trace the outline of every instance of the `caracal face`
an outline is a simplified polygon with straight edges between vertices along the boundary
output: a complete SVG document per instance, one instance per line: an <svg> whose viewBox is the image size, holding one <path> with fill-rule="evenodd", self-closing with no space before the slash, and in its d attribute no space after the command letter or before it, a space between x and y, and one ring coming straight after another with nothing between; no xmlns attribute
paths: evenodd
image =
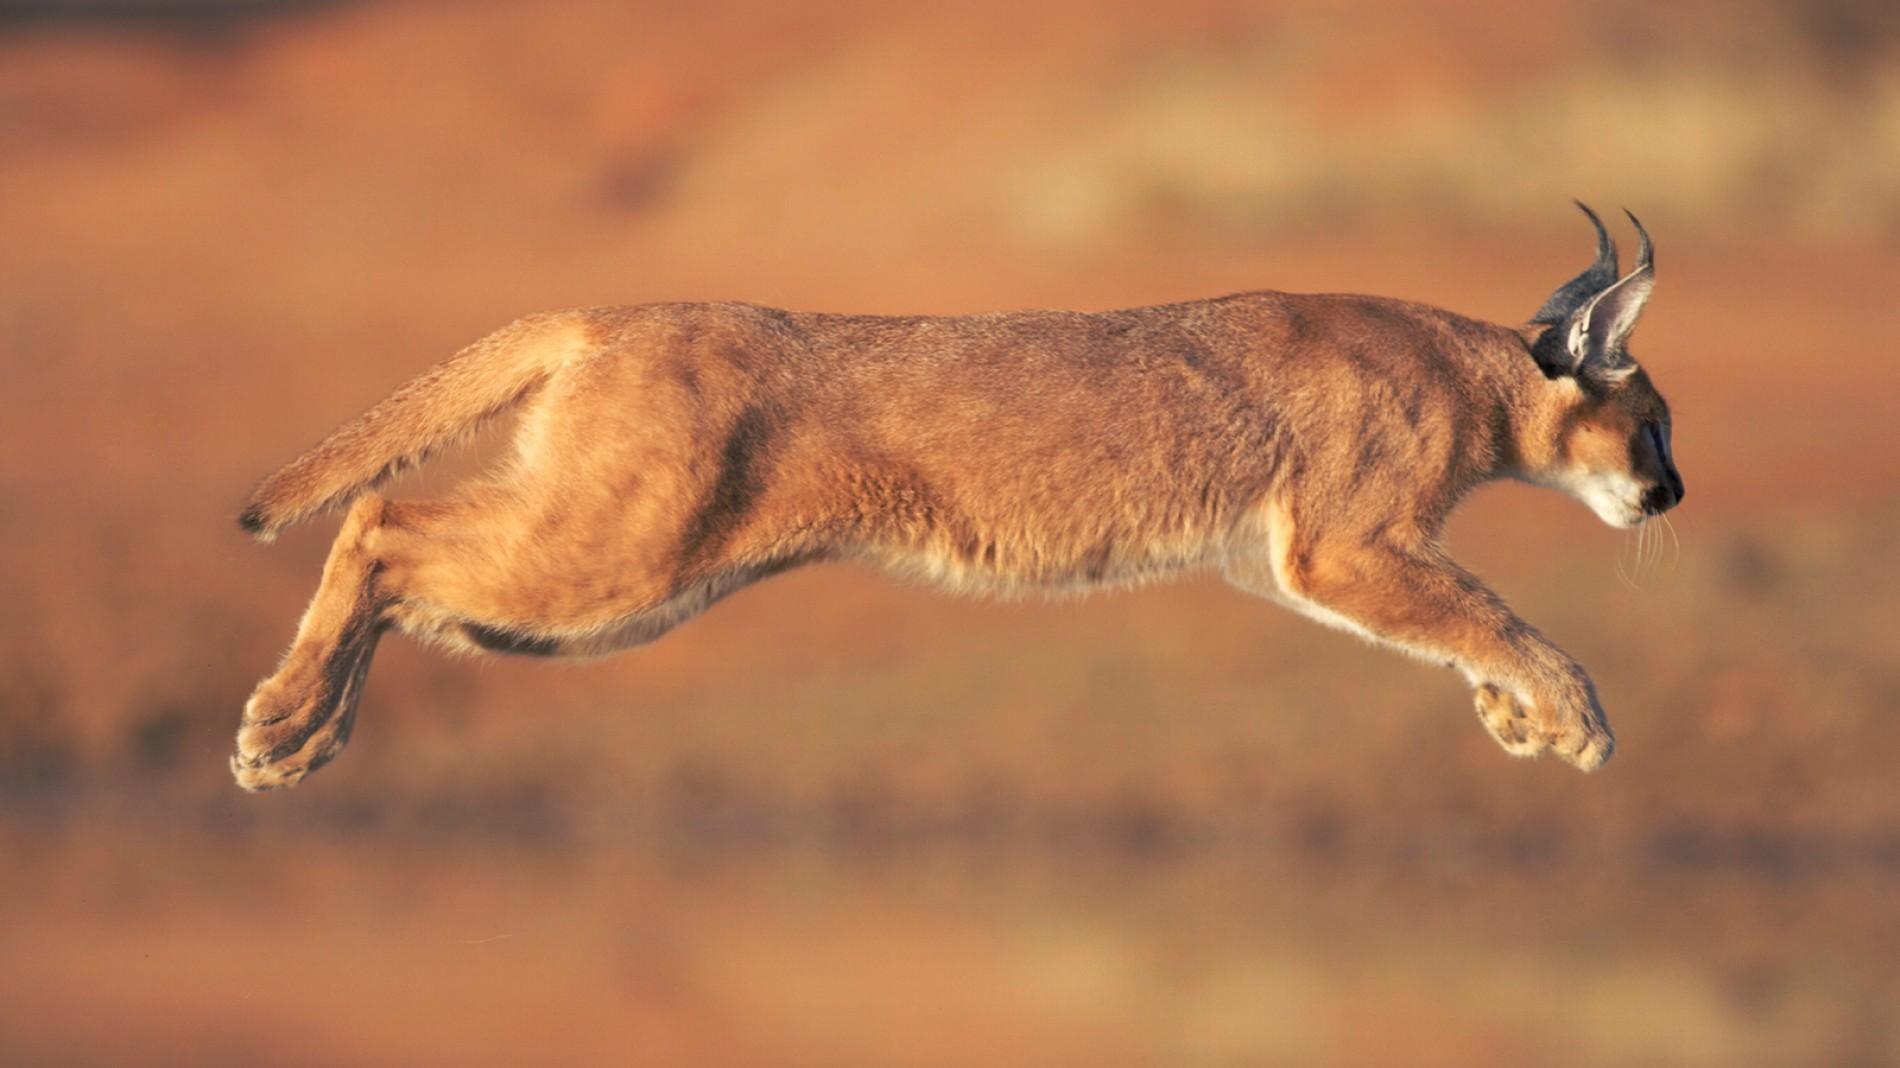
<svg viewBox="0 0 1900 1068"><path fill-rule="evenodd" d="M1670 409L1647 373L1631 356L1627 344L1652 292L1655 278L1653 246L1641 223L1630 215L1640 240L1638 264L1628 275L1619 276L1614 242L1593 212L1579 204L1598 231L1598 257L1591 267L1553 294L1527 329L1535 360L1551 381L1553 396L1542 434L1532 435L1518 474L1530 481L1560 489L1585 504L1608 526L1629 529L1680 504L1685 484L1674 462Z"/></svg>
<svg viewBox="0 0 1900 1068"><path fill-rule="evenodd" d="M1588 506L1606 525L1630 529L1679 505L1685 494L1684 482L1674 463L1671 420L1668 406L1644 370L1638 368L1628 376L1602 386L1600 395L1579 397L1572 425L1558 449L1558 464L1541 480L1561 489Z"/></svg>

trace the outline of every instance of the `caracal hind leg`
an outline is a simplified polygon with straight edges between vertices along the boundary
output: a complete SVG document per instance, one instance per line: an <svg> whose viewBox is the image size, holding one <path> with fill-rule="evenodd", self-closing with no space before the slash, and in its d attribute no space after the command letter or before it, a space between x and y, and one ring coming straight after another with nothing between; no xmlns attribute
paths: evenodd
<svg viewBox="0 0 1900 1068"><path fill-rule="evenodd" d="M617 522L552 520L546 502L498 487L475 485L447 500L390 503L376 541L386 623L410 637L451 651L554 657L597 657L654 640L748 579L725 570L682 578L664 566L677 555L677 537L633 508Z"/></svg>
<svg viewBox="0 0 1900 1068"><path fill-rule="evenodd" d="M251 791L290 786L335 757L347 741L375 644L390 626L436 646L463 653L509 653L549 657L598 655L655 638L714 599L720 588L702 581L677 591L659 588L593 553L545 537L521 552L520 531L535 526L535 511L522 508L519 497L478 483L439 501L390 502L366 495L350 511L328 557L320 587L278 672L259 685L246 707L232 768L240 785Z"/></svg>
<svg viewBox="0 0 1900 1068"><path fill-rule="evenodd" d="M239 786L254 791L292 785L336 756L348 741L364 679L383 626L382 598L377 589L377 567L370 542L387 506L379 496L371 493L359 499L350 510L327 559L319 588L301 621L296 637L277 672L258 686L246 704L231 765Z"/></svg>
<svg viewBox="0 0 1900 1068"><path fill-rule="evenodd" d="M1530 757L1548 749L1583 770L1594 770L1608 760L1615 743L1592 683L1584 669L1515 614L1492 591L1433 547L1415 549L1351 540L1335 545L1302 545L1297 552L1277 545L1273 579L1277 594L1309 614L1462 671L1473 684L1480 721L1507 752ZM1242 570L1228 577L1244 589L1259 590L1261 578Z"/></svg>

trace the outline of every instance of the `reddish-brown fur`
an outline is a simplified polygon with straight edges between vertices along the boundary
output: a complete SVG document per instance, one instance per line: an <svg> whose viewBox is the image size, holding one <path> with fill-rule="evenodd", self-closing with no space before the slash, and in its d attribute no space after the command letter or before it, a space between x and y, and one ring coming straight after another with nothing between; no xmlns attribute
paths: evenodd
<svg viewBox="0 0 1900 1068"><path fill-rule="evenodd" d="M1568 374L1541 367L1532 350L1558 322L1509 329L1382 297L1261 293L1104 313L1030 312L954 317L876 317L793 313L743 304L675 304L553 313L523 319L422 376L259 486L242 522L266 539L287 524L355 499L285 664L248 702L233 769L250 790L293 784L343 747L375 641L388 626L454 649L593 656L648 641L746 583L816 559L858 559L959 590L1013 594L1131 583L1196 569L1219 569L1237 586L1463 671L1472 679L1482 720L1514 754L1553 748L1586 770L1608 758L1612 739L1587 674L1437 547L1446 514L1471 487L1497 477L1651 490L1675 477L1665 454L1645 456L1639 427L1667 416L1647 378L1618 351L1584 351ZM440 501L385 501L369 487L512 405L520 407L513 456Z"/></svg>

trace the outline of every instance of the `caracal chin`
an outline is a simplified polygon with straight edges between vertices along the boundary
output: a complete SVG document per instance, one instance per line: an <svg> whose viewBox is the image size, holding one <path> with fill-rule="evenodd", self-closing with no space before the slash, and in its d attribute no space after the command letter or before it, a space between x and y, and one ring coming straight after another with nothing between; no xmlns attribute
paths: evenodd
<svg viewBox="0 0 1900 1068"><path fill-rule="evenodd" d="M554 312L520 319L408 383L256 487L240 520L259 539L345 504L350 507L288 654L246 703L231 768L245 789L290 786L337 755L347 741L377 641L390 627L451 650L593 657L651 641L743 586L812 561L857 560L958 591L1016 594L1124 585L1203 569L1323 622L1460 670L1473 686L1480 722L1512 755L1551 751L1587 771L1611 756L1613 737L1587 672L1445 553L1437 537L1451 508L1476 484L1508 477L1565 490L1613 526L1635 526L1681 502L1668 407L1626 346L1655 280L1651 243L1638 222L1639 262L1622 276L1611 236L1585 207L1597 231L1597 258L1521 326L1493 325L1427 306L1378 297L1251 292L1192 302L1095 313L1036 311L959 316L862 316L790 312L739 303L660 304ZM385 500L373 487L510 408L518 414L511 453L490 472L434 500Z"/></svg>

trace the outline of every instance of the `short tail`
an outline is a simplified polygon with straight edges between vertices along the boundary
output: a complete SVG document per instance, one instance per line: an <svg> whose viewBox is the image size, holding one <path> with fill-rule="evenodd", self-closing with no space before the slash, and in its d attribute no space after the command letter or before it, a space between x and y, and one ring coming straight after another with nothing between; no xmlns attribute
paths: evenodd
<svg viewBox="0 0 1900 1068"><path fill-rule="evenodd" d="M310 451L263 480L250 494L238 524L261 541L270 541L284 528L338 508L406 468L420 463L435 451L468 437L488 418L514 407L559 367L580 360L591 351L584 324L570 313L526 317L474 344L399 388L395 393L331 433Z"/></svg>

